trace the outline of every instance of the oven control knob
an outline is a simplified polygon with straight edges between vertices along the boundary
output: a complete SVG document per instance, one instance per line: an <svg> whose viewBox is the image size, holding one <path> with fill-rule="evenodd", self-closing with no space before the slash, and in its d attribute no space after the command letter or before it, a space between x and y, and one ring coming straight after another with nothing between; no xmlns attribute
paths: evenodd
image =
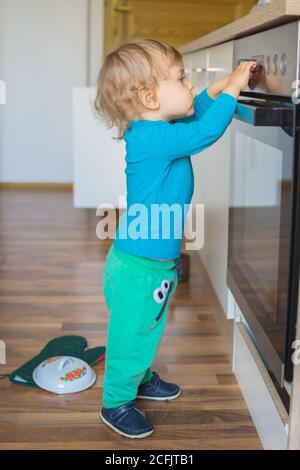
<svg viewBox="0 0 300 470"><path fill-rule="evenodd" d="M278 67L278 56L279 55L275 54L273 60L273 74L276 75L277 75Z"/></svg>
<svg viewBox="0 0 300 470"><path fill-rule="evenodd" d="M286 53L282 53L280 61L280 70L282 75L284 75L286 73L287 65L287 55Z"/></svg>
<svg viewBox="0 0 300 470"><path fill-rule="evenodd" d="M271 58L268 54L266 61L266 71L267 75L269 75L271 71Z"/></svg>

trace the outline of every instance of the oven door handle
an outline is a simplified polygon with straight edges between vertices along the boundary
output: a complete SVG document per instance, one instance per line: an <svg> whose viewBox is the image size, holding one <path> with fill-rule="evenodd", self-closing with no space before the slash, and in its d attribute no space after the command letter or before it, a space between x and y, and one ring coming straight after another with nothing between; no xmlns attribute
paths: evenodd
<svg viewBox="0 0 300 470"><path fill-rule="evenodd" d="M293 108L289 108L278 104L256 100L238 100L235 112L233 118L254 126L291 126L293 119Z"/></svg>

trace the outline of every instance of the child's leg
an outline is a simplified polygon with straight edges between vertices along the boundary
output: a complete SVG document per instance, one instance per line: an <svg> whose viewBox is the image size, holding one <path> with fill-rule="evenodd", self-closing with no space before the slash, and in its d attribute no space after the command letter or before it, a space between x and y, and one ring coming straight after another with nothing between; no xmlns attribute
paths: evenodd
<svg viewBox="0 0 300 470"><path fill-rule="evenodd" d="M109 323L107 333L105 371L103 385L103 407L108 408L119 406L135 399L139 384L149 380L152 375L150 367L156 355L165 326L170 301L177 285L177 277L176 268L172 268L172 261L168 262L169 269L164 269L165 264L149 259L149 270L147 258L143 258L143 264L135 264L134 256L126 254L125 261L110 252L105 270L104 283L104 291L110 313Z"/></svg>

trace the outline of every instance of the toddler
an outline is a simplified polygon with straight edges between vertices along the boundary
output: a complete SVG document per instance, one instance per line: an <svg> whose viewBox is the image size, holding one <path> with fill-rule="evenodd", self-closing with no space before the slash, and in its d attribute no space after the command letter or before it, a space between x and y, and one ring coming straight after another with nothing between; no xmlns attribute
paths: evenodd
<svg viewBox="0 0 300 470"><path fill-rule="evenodd" d="M221 78L195 96L193 92L194 84L185 77L182 55L178 50L170 45L151 39L138 39L122 45L107 55L99 73L96 98L94 104L96 110L110 127L116 126L119 131L118 139L124 139L126 144L126 165L127 207L125 212L120 218L114 240L107 255L103 275L104 293L109 312L109 322L107 332L105 368L103 386L103 405L99 416L105 424L118 433L129 438L142 438L153 434L153 426L138 407L137 399L160 400L171 400L177 398L182 391L178 385L164 381L151 367L158 350L166 322L170 303L181 275L180 254L186 214L193 194L194 180L191 157L212 145L221 137L232 120L240 91L247 86L253 61L244 62L231 73ZM162 210L163 224L159 224L159 214ZM170 208L173 214L170 218Z"/></svg>

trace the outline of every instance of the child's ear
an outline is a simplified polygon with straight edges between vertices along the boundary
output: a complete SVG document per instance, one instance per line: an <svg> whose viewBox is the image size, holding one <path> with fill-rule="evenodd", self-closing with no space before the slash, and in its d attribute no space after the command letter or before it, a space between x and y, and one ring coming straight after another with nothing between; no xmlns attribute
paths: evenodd
<svg viewBox="0 0 300 470"><path fill-rule="evenodd" d="M151 88L144 86L139 89L138 94L139 98L142 103L146 108L154 110L159 108L160 104L154 88Z"/></svg>

